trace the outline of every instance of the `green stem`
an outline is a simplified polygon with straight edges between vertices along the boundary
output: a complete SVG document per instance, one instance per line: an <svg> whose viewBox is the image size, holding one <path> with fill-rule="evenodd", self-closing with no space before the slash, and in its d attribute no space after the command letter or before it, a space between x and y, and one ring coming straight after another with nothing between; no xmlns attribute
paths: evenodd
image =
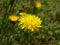
<svg viewBox="0 0 60 45"><path fill-rule="evenodd" d="M36 14L36 8L34 6L33 13L34 14Z"/></svg>
<svg viewBox="0 0 60 45"><path fill-rule="evenodd" d="M23 42L22 41L21 45L24 45L24 43L28 36L28 33L23 34L25 35Z"/></svg>

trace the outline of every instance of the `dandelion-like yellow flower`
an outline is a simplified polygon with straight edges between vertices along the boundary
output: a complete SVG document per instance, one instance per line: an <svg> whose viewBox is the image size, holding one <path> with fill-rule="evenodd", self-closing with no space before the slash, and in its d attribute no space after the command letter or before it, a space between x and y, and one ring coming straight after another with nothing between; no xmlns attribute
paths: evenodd
<svg viewBox="0 0 60 45"><path fill-rule="evenodd" d="M18 20L20 18L18 16L14 15L10 15L8 18L9 20L14 22Z"/></svg>
<svg viewBox="0 0 60 45"><path fill-rule="evenodd" d="M32 31L37 31L39 27L41 27L42 20L34 15L30 14L26 14L25 12L25 15L21 17L20 16L19 22L20 20L19 26L20 24L21 29L25 29L29 31L29 30ZM22 12L21 14L23 15Z"/></svg>
<svg viewBox="0 0 60 45"><path fill-rule="evenodd" d="M39 8L37 9L41 8L41 6L42 6L40 2L32 2L32 5L37 8Z"/></svg>

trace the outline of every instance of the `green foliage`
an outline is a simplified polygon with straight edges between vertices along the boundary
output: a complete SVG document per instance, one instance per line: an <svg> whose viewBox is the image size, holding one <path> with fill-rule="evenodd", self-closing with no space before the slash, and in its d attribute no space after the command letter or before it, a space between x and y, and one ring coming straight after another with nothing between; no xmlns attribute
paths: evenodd
<svg viewBox="0 0 60 45"><path fill-rule="evenodd" d="M60 0L0 0L0 45L60 45ZM42 25L42 26L39 30L38 32L32 32L28 33L24 31L19 28L18 28L17 24L18 26L18 22L11 22L8 20L8 16L12 14L19 15L20 12L24 12L37 15L38 16L43 20ZM40 1L42 5L43 6L39 9L34 8L34 6L32 6L31 2L33 1Z"/></svg>

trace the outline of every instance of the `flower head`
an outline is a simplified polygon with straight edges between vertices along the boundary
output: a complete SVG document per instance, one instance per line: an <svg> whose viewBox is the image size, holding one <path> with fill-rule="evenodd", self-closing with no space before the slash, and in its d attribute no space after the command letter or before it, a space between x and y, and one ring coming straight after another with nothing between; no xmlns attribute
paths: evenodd
<svg viewBox="0 0 60 45"><path fill-rule="evenodd" d="M37 31L39 27L41 27L42 20L34 15L32 14L26 14L25 12L25 15L20 17L19 21L21 22L17 25L20 25L21 29L25 29L29 31L29 30L33 31ZM23 15L23 14L22 13L22 15Z"/></svg>
<svg viewBox="0 0 60 45"><path fill-rule="evenodd" d="M10 15L8 18L9 20L14 22L18 20L20 18L18 16L14 15Z"/></svg>
<svg viewBox="0 0 60 45"><path fill-rule="evenodd" d="M42 6L40 2L32 2L32 5L37 8L41 8L41 6Z"/></svg>

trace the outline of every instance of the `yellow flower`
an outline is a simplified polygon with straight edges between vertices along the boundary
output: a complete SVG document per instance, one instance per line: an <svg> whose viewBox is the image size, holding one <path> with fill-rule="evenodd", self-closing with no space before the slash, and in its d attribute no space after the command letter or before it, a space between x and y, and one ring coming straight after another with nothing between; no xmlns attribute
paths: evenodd
<svg viewBox="0 0 60 45"><path fill-rule="evenodd" d="M8 18L9 20L14 22L18 20L20 18L18 16L14 15L10 15Z"/></svg>
<svg viewBox="0 0 60 45"><path fill-rule="evenodd" d="M42 20L40 18L35 16L36 15L30 14L26 14L25 12L25 16L21 16L19 20L20 23L17 25L19 25L21 29L25 29L29 31L37 31L39 27L41 27ZM23 15L23 14L22 13L22 15Z"/></svg>
<svg viewBox="0 0 60 45"><path fill-rule="evenodd" d="M42 6L40 2L32 2L32 5L37 8L41 8L41 6Z"/></svg>

